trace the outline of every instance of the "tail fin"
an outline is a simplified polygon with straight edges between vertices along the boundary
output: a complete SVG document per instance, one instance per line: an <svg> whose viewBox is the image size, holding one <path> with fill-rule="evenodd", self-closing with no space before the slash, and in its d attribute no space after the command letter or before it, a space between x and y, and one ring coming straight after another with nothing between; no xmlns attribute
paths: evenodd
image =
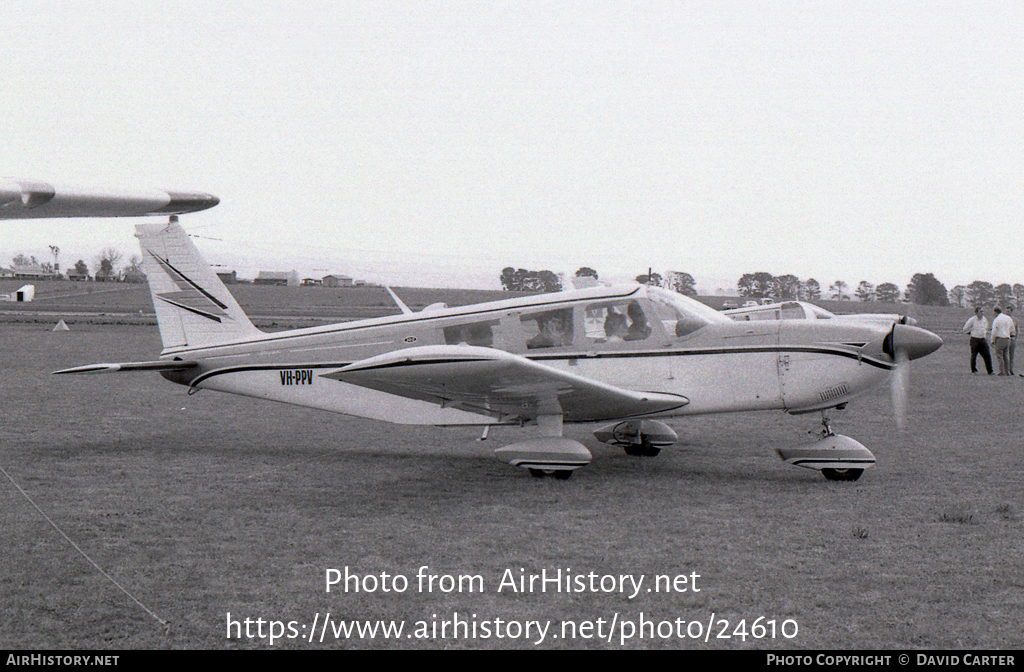
<svg viewBox="0 0 1024 672"><path fill-rule="evenodd" d="M147 277L156 313L164 350L183 347L201 347L245 339L262 333L255 327L176 221L176 216L167 224L140 224L136 226L136 236L140 241L143 259L143 269Z"/></svg>

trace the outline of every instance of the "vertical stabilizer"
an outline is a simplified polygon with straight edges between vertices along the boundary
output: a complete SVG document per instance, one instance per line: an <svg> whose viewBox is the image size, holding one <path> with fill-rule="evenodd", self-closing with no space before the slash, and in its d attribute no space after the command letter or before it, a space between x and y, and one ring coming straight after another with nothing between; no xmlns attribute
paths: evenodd
<svg viewBox="0 0 1024 672"><path fill-rule="evenodd" d="M214 272L202 257L180 225L174 219L168 224L141 224L136 226L136 236L140 241L143 259L143 269L147 277L157 318L164 349L184 347L201 347L245 339L262 334L251 322Z"/></svg>

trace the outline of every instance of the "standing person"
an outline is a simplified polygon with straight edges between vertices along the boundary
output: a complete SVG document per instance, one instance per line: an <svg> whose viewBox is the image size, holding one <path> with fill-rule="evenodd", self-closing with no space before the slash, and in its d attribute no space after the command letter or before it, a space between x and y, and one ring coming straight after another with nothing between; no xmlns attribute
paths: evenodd
<svg viewBox="0 0 1024 672"><path fill-rule="evenodd" d="M1004 314L1013 321L1013 326L1011 332L1008 351L1009 359L1009 375L1014 375L1014 358L1017 336L1017 327L1013 318L1014 308L1014 304L1008 304L1005 308ZM1024 378L1024 373L1020 375Z"/></svg>
<svg viewBox="0 0 1024 672"><path fill-rule="evenodd" d="M1003 376L1010 375L1009 370L1009 359L1008 352L1011 332L1014 330L1014 323L1012 319L1003 313L998 306L994 308L995 316L992 322L991 337L991 341L995 352L999 370L998 375Z"/></svg>
<svg viewBox="0 0 1024 672"><path fill-rule="evenodd" d="M980 354L985 364L987 372L990 376L993 372L987 339L988 333L988 320L983 314L982 306L976 306L974 315L967 321L962 331L970 334L971 357L970 362L972 373L977 373L976 358Z"/></svg>

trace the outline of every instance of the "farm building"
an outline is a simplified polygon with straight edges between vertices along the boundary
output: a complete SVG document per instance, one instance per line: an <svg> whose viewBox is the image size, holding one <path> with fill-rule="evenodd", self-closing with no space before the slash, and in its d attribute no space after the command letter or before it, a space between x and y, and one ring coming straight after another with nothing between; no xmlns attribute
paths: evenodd
<svg viewBox="0 0 1024 672"><path fill-rule="evenodd" d="M350 287L354 285L353 280L351 277L343 275L327 275L322 278L322 284L326 287Z"/></svg>
<svg viewBox="0 0 1024 672"><path fill-rule="evenodd" d="M290 272L276 272L260 271L257 277L253 282L258 285L295 286L299 286L299 277L297 272L293 270Z"/></svg>

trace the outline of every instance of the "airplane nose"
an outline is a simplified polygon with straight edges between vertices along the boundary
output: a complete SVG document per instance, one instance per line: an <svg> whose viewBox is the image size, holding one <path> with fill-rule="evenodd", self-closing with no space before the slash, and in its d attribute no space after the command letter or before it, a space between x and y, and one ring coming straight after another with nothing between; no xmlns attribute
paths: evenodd
<svg viewBox="0 0 1024 672"><path fill-rule="evenodd" d="M902 351L911 360L924 357L939 349L943 343L942 339L935 334L922 328L907 325L895 324L891 336L896 351Z"/></svg>

